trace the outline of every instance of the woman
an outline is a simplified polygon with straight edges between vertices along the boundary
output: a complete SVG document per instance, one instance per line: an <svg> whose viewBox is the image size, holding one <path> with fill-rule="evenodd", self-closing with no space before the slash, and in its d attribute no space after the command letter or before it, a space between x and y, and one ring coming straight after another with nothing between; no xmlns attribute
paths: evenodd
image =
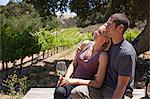
<svg viewBox="0 0 150 99"><path fill-rule="evenodd" d="M85 43L85 42L78 48L77 53L73 61L69 67L65 75L65 77L61 77L59 87L57 87L54 94L54 98L57 99L64 99L68 98L70 94L72 89L79 85L85 85L97 88L101 87L102 84L105 76L105 73L108 60L108 56L106 51L108 50L111 44L111 41L109 37L107 37L107 34L105 25L102 25L99 29L93 33L93 37L94 41L90 41ZM94 75L97 75L95 79L92 79L96 76Z"/></svg>

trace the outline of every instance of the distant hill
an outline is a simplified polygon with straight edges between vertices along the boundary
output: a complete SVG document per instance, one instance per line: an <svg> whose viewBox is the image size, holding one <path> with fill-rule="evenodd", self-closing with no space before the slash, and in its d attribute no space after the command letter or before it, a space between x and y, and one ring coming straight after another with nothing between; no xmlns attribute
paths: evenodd
<svg viewBox="0 0 150 99"><path fill-rule="evenodd" d="M76 26L74 27L78 26L76 24L76 19L74 17L77 15L70 13L66 13L64 14L60 15L62 14L57 14L57 18L61 23L60 27L64 28L68 27L72 27Z"/></svg>
<svg viewBox="0 0 150 99"><path fill-rule="evenodd" d="M66 13L62 15L61 14L57 14L57 17L61 19L67 19L75 17L77 15L70 13Z"/></svg>

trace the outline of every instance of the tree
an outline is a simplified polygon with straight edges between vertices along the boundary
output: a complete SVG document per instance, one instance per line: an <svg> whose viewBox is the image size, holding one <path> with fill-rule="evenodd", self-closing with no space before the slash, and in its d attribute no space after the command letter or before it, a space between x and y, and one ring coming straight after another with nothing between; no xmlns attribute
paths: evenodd
<svg viewBox="0 0 150 99"><path fill-rule="evenodd" d="M15 3L10 3L6 6L1 8L0 11L0 17L2 20L2 24L0 25L1 37L1 41L2 54L0 58L2 60L5 62L13 61L17 59L23 59L24 57L32 55L33 53L37 53L39 50L39 48L37 42L37 38L38 37L34 36L35 31L38 30L41 25L41 21L39 15L32 7L32 6L23 2L19 4Z"/></svg>
<svg viewBox="0 0 150 99"><path fill-rule="evenodd" d="M39 12L41 17L46 18L45 16L47 16L51 17L56 15L56 12L61 11L63 13L65 11L67 11L68 4L68 0L22 0L28 3L32 3L30 4L34 5L35 9L37 9Z"/></svg>
<svg viewBox="0 0 150 99"><path fill-rule="evenodd" d="M77 19L78 23L77 25L81 27L86 27L84 26L92 25L97 23L104 22L103 17L104 14L107 9L107 2L106 2L103 0L71 0L69 4L69 6L71 10L71 11L76 13L78 18Z"/></svg>
<svg viewBox="0 0 150 99"><path fill-rule="evenodd" d="M60 11L61 13L65 13L63 12L67 11L68 5L68 0L22 0L22 1L32 5L39 13L41 18L41 20L43 24L43 28L45 28L45 27L49 30L50 30L58 26L59 23L56 18L57 18L56 13L56 12Z"/></svg>

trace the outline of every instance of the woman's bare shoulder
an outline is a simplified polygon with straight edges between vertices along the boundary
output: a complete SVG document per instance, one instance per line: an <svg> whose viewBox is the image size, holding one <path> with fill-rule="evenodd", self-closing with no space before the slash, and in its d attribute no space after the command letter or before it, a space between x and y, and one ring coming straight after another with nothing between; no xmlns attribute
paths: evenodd
<svg viewBox="0 0 150 99"><path fill-rule="evenodd" d="M102 51L99 56L99 59L103 58L102 59L104 58L108 58L108 53L104 51Z"/></svg>

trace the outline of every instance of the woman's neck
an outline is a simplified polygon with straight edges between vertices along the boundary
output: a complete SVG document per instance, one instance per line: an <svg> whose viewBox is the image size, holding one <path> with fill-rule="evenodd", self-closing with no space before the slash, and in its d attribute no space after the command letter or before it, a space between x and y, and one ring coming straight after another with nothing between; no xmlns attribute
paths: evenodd
<svg viewBox="0 0 150 99"><path fill-rule="evenodd" d="M102 45L104 45L99 43L100 44L96 43L94 43L93 48L93 52L97 52L101 50L102 49Z"/></svg>

